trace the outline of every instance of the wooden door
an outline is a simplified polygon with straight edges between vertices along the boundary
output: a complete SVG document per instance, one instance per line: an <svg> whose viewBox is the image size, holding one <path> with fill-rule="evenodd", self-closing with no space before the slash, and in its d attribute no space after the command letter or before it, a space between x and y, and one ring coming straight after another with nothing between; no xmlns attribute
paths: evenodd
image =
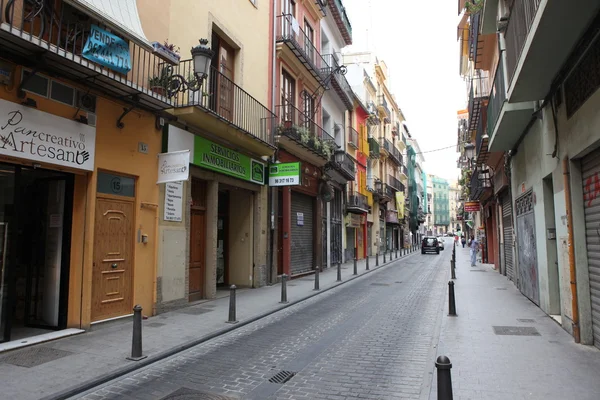
<svg viewBox="0 0 600 400"><path fill-rule="evenodd" d="M192 209L191 214L190 241L190 254L189 277L189 290L188 301L195 301L203 298L204 294L205 272L205 268L206 220L205 211Z"/></svg>
<svg viewBox="0 0 600 400"><path fill-rule="evenodd" d="M132 288L133 266L133 227L134 207L133 202L106 198L96 198L96 215L94 245L93 280L92 293L92 321L96 321L129 314L132 312L132 302L133 292Z"/></svg>
<svg viewBox="0 0 600 400"><path fill-rule="evenodd" d="M286 124L292 125L298 123L297 118L294 107L296 94L295 91L295 81L291 75L284 70L281 77L281 106L283 106L282 114L282 123Z"/></svg>
<svg viewBox="0 0 600 400"><path fill-rule="evenodd" d="M227 44L224 40L220 39L218 51L219 63L218 68L219 72L218 89L219 114L224 118L233 122L235 89L234 82L234 58L235 54L233 48Z"/></svg>

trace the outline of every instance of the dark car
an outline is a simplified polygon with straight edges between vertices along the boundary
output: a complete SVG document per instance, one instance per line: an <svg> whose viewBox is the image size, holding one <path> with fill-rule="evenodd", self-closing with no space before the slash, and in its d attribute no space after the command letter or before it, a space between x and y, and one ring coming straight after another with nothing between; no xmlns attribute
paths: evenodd
<svg viewBox="0 0 600 400"><path fill-rule="evenodd" d="M430 252L435 252L436 254L440 254L440 249L438 243L438 238L433 236L427 236L423 238L421 246L421 253L424 254L429 251Z"/></svg>

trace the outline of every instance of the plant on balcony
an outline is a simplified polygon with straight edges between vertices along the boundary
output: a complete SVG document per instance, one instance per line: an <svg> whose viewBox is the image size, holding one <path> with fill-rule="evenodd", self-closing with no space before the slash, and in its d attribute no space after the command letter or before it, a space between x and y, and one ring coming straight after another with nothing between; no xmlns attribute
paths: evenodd
<svg viewBox="0 0 600 400"><path fill-rule="evenodd" d="M149 78L149 86L152 91L162 96L166 94L167 89L169 86L172 76L170 68L162 68L160 74L156 76Z"/></svg>
<svg viewBox="0 0 600 400"><path fill-rule="evenodd" d="M324 141L323 144L323 154L329 159L330 159L334 152L335 148L336 147L334 143L328 141Z"/></svg>
<svg viewBox="0 0 600 400"><path fill-rule="evenodd" d="M468 0L465 4L465 8L467 12L468 13L472 15L477 13L481 11L483 8L484 4L484 0Z"/></svg>
<svg viewBox="0 0 600 400"><path fill-rule="evenodd" d="M163 44L157 42L153 42L152 45L154 49L154 53L161 58L166 61L174 65L178 65L180 60L180 48L173 43L169 43L167 38Z"/></svg>

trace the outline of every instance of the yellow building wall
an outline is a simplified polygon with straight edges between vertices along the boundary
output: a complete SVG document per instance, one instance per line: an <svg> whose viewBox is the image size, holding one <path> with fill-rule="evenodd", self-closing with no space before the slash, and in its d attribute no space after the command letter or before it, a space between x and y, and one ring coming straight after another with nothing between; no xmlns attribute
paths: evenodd
<svg viewBox="0 0 600 400"><path fill-rule="evenodd" d="M180 48L181 60L191 59L190 49L198 44L198 39L205 38L210 42L213 29L228 41L236 51L234 82L263 104L268 104L269 91L268 86L270 59L268 41L271 25L268 1L258 1L255 7L250 1L216 0L188 1L176 0L138 0L138 9L145 35L151 41L163 43L166 39Z"/></svg>

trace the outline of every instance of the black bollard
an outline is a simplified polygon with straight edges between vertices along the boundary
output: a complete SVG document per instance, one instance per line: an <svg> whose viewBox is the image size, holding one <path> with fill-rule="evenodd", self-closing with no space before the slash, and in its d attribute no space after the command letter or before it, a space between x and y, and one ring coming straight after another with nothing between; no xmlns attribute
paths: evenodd
<svg viewBox="0 0 600 400"><path fill-rule="evenodd" d="M385 265L386 261L386 250L384 250L383 255L383 262Z"/></svg>
<svg viewBox="0 0 600 400"><path fill-rule="evenodd" d="M134 312L133 317L133 326L132 345L131 356L126 358L133 361L138 361L146 358L147 356L142 355L142 307L139 305L135 305L133 309Z"/></svg>
<svg viewBox="0 0 600 400"><path fill-rule="evenodd" d="M367 271L370 270L369 261L369 257L367 254L366 261L366 269Z"/></svg>
<svg viewBox="0 0 600 400"><path fill-rule="evenodd" d="M395 258L398 259L398 248L396 248L395 251Z"/></svg>
<svg viewBox="0 0 600 400"><path fill-rule="evenodd" d="M337 267L337 282L341 282L342 280L341 266L341 262L338 262Z"/></svg>
<svg viewBox="0 0 600 400"><path fill-rule="evenodd" d="M234 324L238 322L236 318L236 289L237 289L235 285L231 285L230 288L230 292L229 313L229 317L227 323L229 323Z"/></svg>
<svg viewBox="0 0 600 400"><path fill-rule="evenodd" d="M452 259L451 261L451 279L456 279L455 268L455 263Z"/></svg>
<svg viewBox="0 0 600 400"><path fill-rule="evenodd" d="M315 270L314 288L316 291L320 290L320 281L319 283L320 269L318 265Z"/></svg>
<svg viewBox="0 0 600 400"><path fill-rule="evenodd" d="M287 294L287 275L285 274L284 273L281 277L281 299L280 303L288 303Z"/></svg>
<svg viewBox="0 0 600 400"><path fill-rule="evenodd" d="M376 256L376 267L379 266L379 254L377 251Z"/></svg>
<svg viewBox="0 0 600 400"><path fill-rule="evenodd" d="M449 316L457 316L456 311L455 298L454 283L453 281L449 281L448 286L449 284Z"/></svg>
<svg viewBox="0 0 600 400"><path fill-rule="evenodd" d="M355 246L354 251L353 269L353 275L358 275L357 262L357 258L358 252L357 254L357 249Z"/></svg>
<svg viewBox="0 0 600 400"><path fill-rule="evenodd" d="M437 400L453 400L452 386L451 375L451 371L452 365L448 357L444 356L439 356L436 361L435 365L437 370Z"/></svg>

